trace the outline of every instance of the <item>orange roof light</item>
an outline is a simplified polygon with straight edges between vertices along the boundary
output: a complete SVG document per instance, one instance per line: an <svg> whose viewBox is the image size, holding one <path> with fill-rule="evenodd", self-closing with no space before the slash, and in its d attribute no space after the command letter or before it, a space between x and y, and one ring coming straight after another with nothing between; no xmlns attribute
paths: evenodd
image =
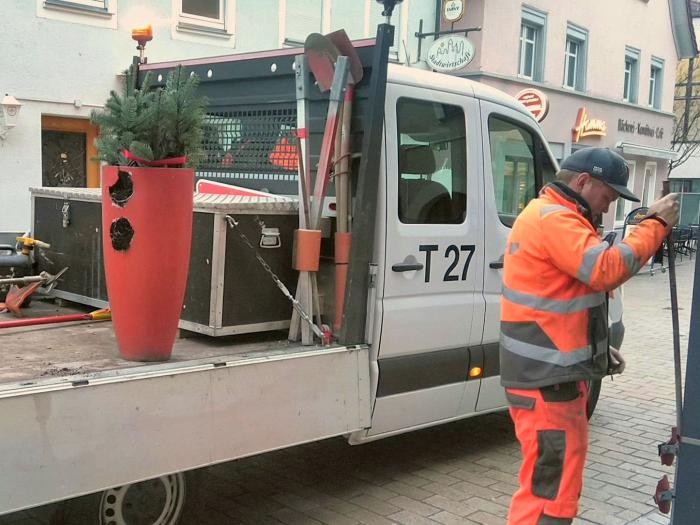
<svg viewBox="0 0 700 525"><path fill-rule="evenodd" d="M141 27L133 28L131 33L132 35L132 39L136 41L141 45L145 45L146 41L147 42L153 39L153 34L152 25L147 25Z"/></svg>

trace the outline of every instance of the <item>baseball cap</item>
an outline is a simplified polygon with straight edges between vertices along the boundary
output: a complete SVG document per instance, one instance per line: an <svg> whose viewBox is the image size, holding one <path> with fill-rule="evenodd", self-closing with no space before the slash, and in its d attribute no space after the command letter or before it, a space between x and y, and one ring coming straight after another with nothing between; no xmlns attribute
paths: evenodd
<svg viewBox="0 0 700 525"><path fill-rule="evenodd" d="M561 169L565 169L576 172L587 172L593 177L605 183L616 191L622 198L636 202L641 201L627 187L629 176L628 167L623 157L607 148L590 147L578 150L564 160L560 165Z"/></svg>

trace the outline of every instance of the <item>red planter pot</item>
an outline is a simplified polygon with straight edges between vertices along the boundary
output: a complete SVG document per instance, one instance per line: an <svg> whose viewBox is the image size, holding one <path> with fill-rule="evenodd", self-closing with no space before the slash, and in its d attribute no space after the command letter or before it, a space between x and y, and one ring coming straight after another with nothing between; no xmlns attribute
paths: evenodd
<svg viewBox="0 0 700 525"><path fill-rule="evenodd" d="M121 356L125 359L139 361L161 361L169 359L177 332L187 282L192 232L194 170L185 168L159 168L107 166L102 168L102 220L106 283L114 328Z"/></svg>

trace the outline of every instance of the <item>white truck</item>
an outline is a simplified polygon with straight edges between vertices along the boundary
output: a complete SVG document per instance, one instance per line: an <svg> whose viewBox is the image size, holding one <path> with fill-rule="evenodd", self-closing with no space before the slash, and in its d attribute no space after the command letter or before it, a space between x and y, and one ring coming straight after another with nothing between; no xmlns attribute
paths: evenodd
<svg viewBox="0 0 700 525"><path fill-rule="evenodd" d="M536 121L517 101L495 89L457 77L387 63L391 25L381 25L376 40L355 42L366 70L352 123L356 131L353 194L352 247L343 332L331 345L291 343L279 335L250 328L221 333L221 290L214 287L203 295L220 300L205 307L214 320L202 331L185 322L184 327L213 335L179 338L171 360L157 365L119 360L110 323L81 323L61 326L5 329L0 332L0 418L5 429L0 440L0 514L104 490L100 511L101 523L128 523L121 506L141 481L159 478L167 495L158 523L176 523L182 508L184 471L333 436L346 436L351 445L506 408L505 394L499 383L498 347L502 257L509 229L520 210L553 175L558 166ZM249 104L254 91L268 103L295 100L292 64L299 49L181 62L199 73L215 119L237 102L236 82L242 84L243 102ZM205 203L203 210L211 215L215 241L202 259L219 269L230 252L217 252L217 243L236 234L226 226L227 206ZM64 203L72 198L77 204L97 200L86 190L58 194L55 209L69 229ZM285 74L286 99L245 82ZM250 179L268 190L284 178ZM141 66L159 76L174 63ZM71 255L102 265L96 251ZM324 97L316 91L308 97L323 107ZM238 256L256 259L242 247ZM335 218L328 212L326 220L332 229ZM281 204L295 212L294 201ZM329 288L320 277L319 288Z"/></svg>

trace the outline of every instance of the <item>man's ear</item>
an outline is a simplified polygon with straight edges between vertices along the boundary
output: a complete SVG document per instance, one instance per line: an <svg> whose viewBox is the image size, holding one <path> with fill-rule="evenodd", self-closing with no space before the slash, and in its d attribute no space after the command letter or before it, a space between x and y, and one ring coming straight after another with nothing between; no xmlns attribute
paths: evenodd
<svg viewBox="0 0 700 525"><path fill-rule="evenodd" d="M580 172L582 173L577 174L572 181L571 188L578 192L580 192L584 188L585 184L589 181L591 177L589 173L585 172Z"/></svg>

